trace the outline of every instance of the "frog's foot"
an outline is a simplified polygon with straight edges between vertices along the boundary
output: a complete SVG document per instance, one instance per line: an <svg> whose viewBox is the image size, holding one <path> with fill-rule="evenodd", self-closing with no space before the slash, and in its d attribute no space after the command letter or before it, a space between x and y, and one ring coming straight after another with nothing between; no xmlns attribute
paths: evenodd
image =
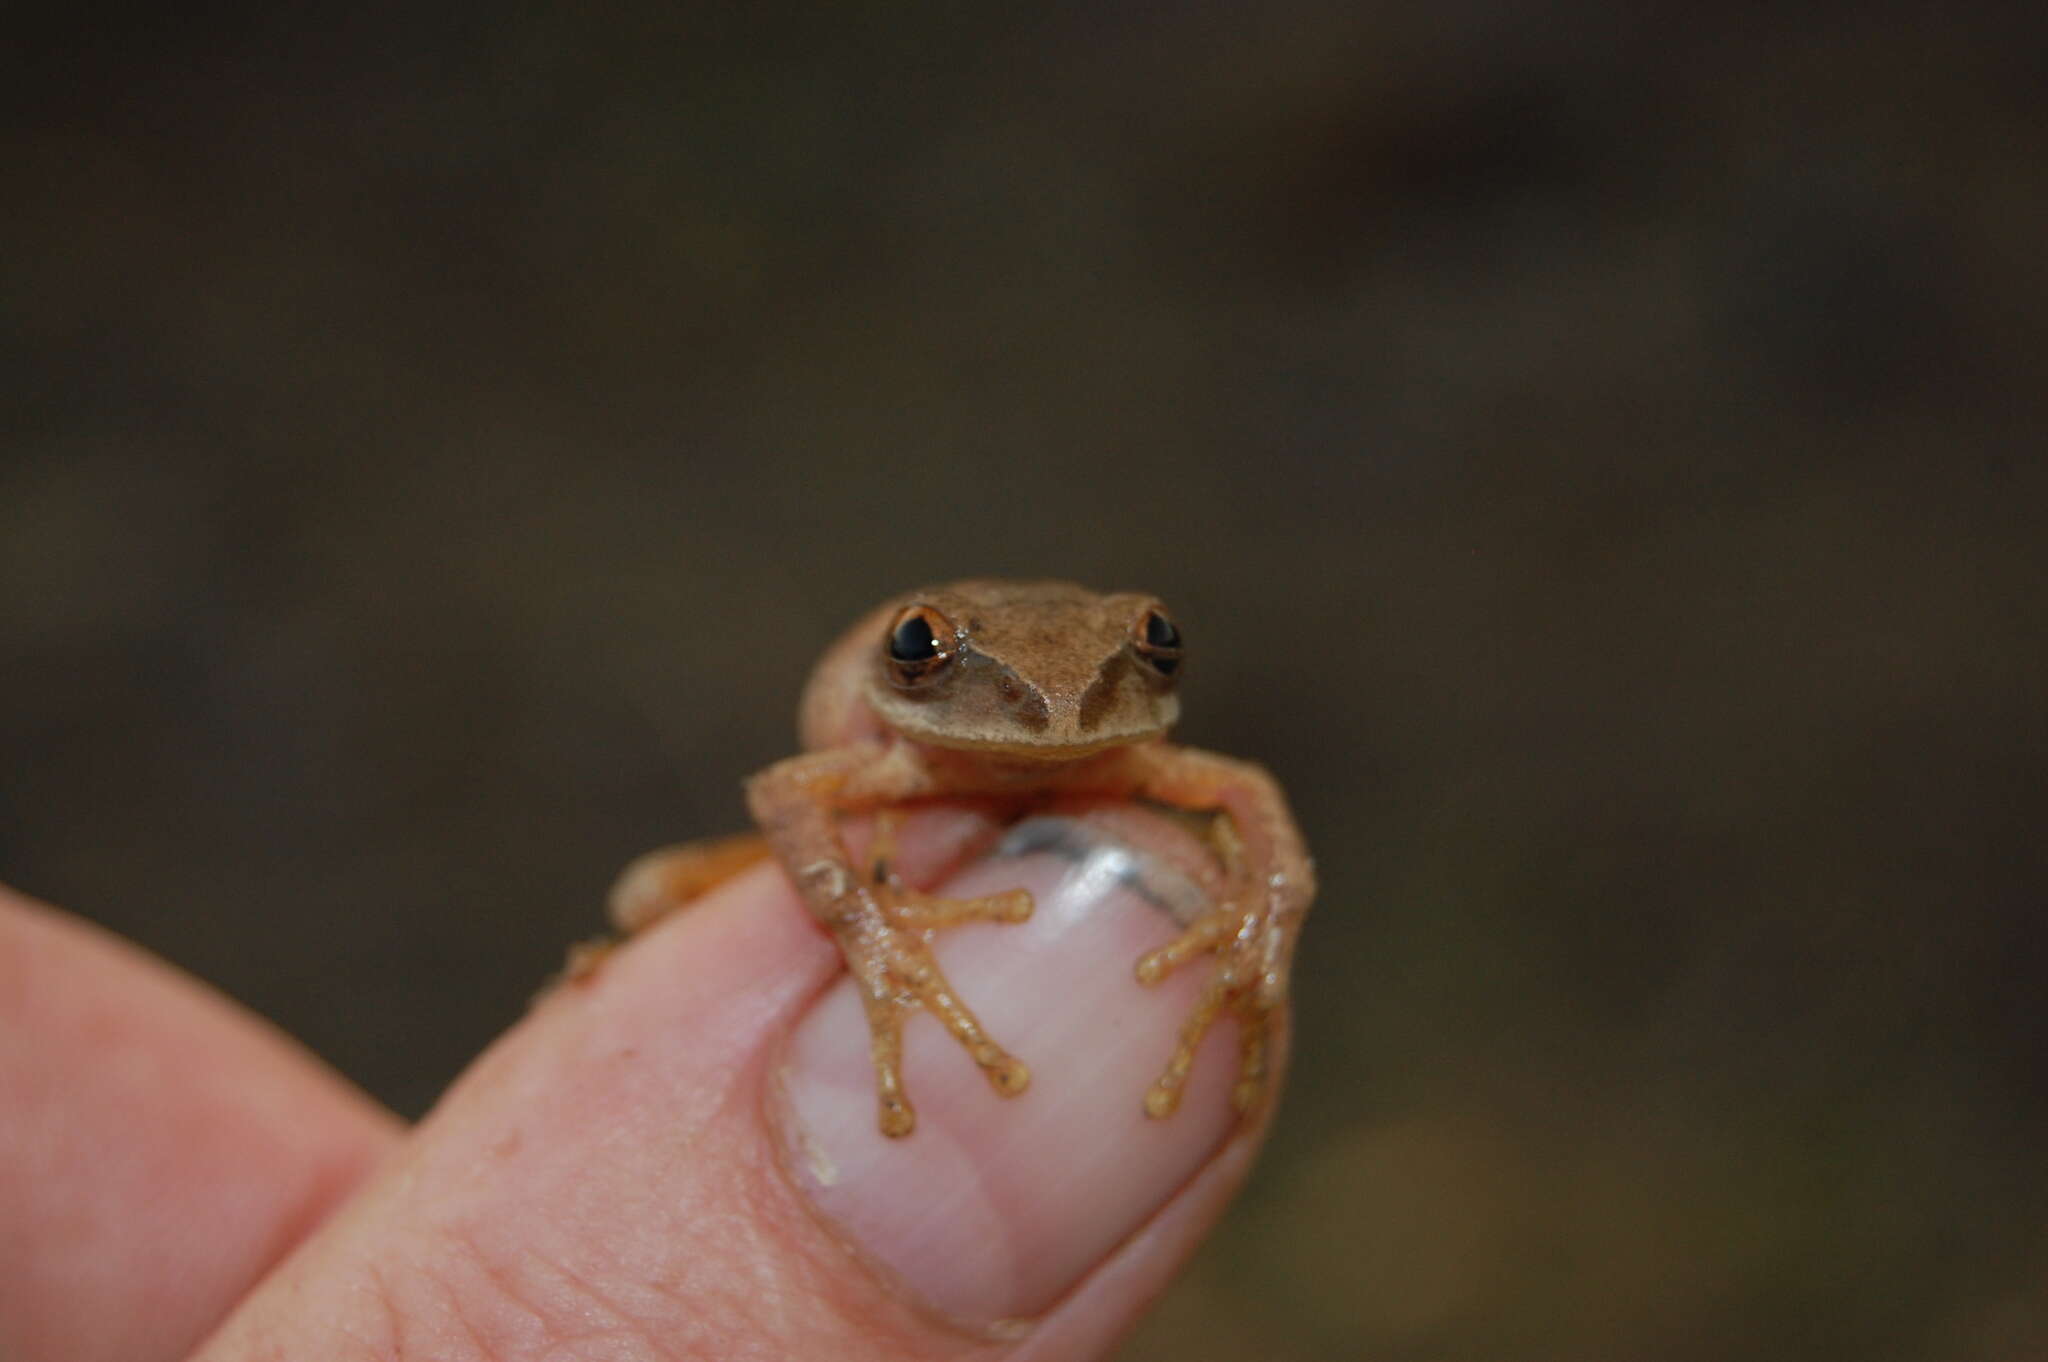
<svg viewBox="0 0 2048 1362"><path fill-rule="evenodd" d="M1029 1085L1029 1068L992 1040L969 1008L955 994L930 952L928 938L935 929L970 921L1021 922L1030 916L1033 904L1028 891L1018 890L972 899L939 899L895 883L880 883L858 895L858 908L841 919L835 931L860 991L869 1025L882 1134L895 1137L907 1136L915 1127L915 1112L903 1089L901 1070L901 1031L904 1014L921 1008L935 1015L980 1067L997 1094L1014 1097Z"/></svg>
<svg viewBox="0 0 2048 1362"><path fill-rule="evenodd" d="M1141 984L1156 984L1185 962L1204 955L1217 956L1214 970L1183 1026L1176 1048L1144 1099L1145 1110L1152 1118L1165 1118L1178 1109L1187 1078L1203 1038L1218 1016L1228 1013L1237 1021L1239 1037L1239 1072L1230 1100L1240 1114L1254 1110L1268 1085L1268 1022L1284 995L1284 965L1275 973L1276 944L1268 939L1277 929L1260 911L1224 905L1191 923L1175 940L1139 958L1135 971Z"/></svg>
<svg viewBox="0 0 2048 1362"><path fill-rule="evenodd" d="M530 1001L535 1006L565 987L583 984L598 973L608 959L626 941L769 855L767 844L758 834L742 834L660 848L635 859L616 877L608 895L608 915L616 933L575 942L568 949L562 970L543 984Z"/></svg>
<svg viewBox="0 0 2048 1362"><path fill-rule="evenodd" d="M770 855L766 840L754 832L667 846L638 857L618 875L608 894L608 917L621 936L632 937Z"/></svg>
<svg viewBox="0 0 2048 1362"><path fill-rule="evenodd" d="M557 986L579 983L595 974L603 963L621 944L620 939L612 936L596 936L573 943L568 947L563 968L558 976L550 980L536 1000Z"/></svg>

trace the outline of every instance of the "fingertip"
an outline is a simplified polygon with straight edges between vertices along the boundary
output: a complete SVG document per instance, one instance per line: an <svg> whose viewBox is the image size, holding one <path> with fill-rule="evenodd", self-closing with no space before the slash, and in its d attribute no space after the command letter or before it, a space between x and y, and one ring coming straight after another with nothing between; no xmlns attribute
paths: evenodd
<svg viewBox="0 0 2048 1362"><path fill-rule="evenodd" d="M1176 930L1151 905L1098 915L1107 937L1076 936L1087 897L1042 877L1021 877L1040 908L1026 924L983 922L937 933L947 972L980 1003L991 1036L1018 1051L976 1080L976 1058L934 1017L910 1014L903 1039L908 1092L878 1094L862 1003L841 983L841 957L773 864L756 868L653 926L514 1027L454 1086L398 1160L252 1300L203 1356L213 1362L267 1355L355 1356L339 1345L412 1320L457 1320L501 1357L530 1355L512 1344L599 1318L671 1358L760 1355L906 1359L980 1356L992 1338L1109 1340L1131 1322L1221 1209L1258 1140L1259 1118L1240 1123L1229 1102L1232 1049L1222 1035L1198 1051L1183 1108L1168 1121L1146 1121L1141 1096L1175 1046L1200 971L1139 991L1127 962ZM894 863L913 883L955 864L991 830L981 814L936 836L935 812L905 821ZM1019 948L1027 932L1081 951L1089 967L1077 975ZM1013 864L971 869L988 893L1020 888ZM1011 978L1007 1002L990 980Z"/></svg>
<svg viewBox="0 0 2048 1362"><path fill-rule="evenodd" d="M976 863L943 891L966 899L1022 883L1040 907L1029 924L976 923L938 933L931 944L952 993L1030 1076L1027 1091L986 1068L994 1096L972 1081L969 1056L935 1019L911 1012L903 1022L902 1079L921 1109L916 1134L902 1140L873 1137L872 1081L859 1002L849 981L831 988L796 1026L782 1070L780 1117L793 1175L838 1234L907 1296L967 1328L1013 1332L1046 1315L1182 1190L1233 1138L1257 1138L1230 1101L1234 1054L1228 1018L1183 1058L1184 1025L1204 984L1195 966L1146 990L1135 986L1129 962L1179 929L1159 904L1187 890L1158 859L1147 860L1141 887L1131 879L1140 857L1128 844L1068 820L1044 820L1005 841L1045 848Z"/></svg>

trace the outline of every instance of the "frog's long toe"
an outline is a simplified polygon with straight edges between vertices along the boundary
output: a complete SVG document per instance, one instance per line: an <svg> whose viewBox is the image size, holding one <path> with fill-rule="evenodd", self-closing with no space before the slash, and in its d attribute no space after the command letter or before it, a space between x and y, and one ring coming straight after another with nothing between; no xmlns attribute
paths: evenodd
<svg viewBox="0 0 2048 1362"><path fill-rule="evenodd" d="M1184 1086L1202 1040L1229 998L1231 982L1225 969L1219 968L1210 980L1182 1029L1175 1049L1161 1073L1146 1095L1145 1106L1148 1115L1158 1119L1171 1115L1179 1106Z"/></svg>
<svg viewBox="0 0 2048 1362"><path fill-rule="evenodd" d="M870 1049L874 1072L878 1105L878 1125L883 1134L897 1139L914 1131L916 1119L914 1108L903 1091L901 1076L901 1003L871 988L862 988L862 996L870 1031Z"/></svg>
<svg viewBox="0 0 2048 1362"><path fill-rule="evenodd" d="M1225 906L1212 909L1197 919L1172 941L1142 956L1135 967L1136 976L1141 983L1151 985L1161 981L1183 964L1196 957L1214 952L1230 938L1245 919L1242 911Z"/></svg>
<svg viewBox="0 0 2048 1362"><path fill-rule="evenodd" d="M1025 1090L1031 1078L1029 1068L991 1039L971 1010L959 999L925 946L920 942L901 945L892 969L925 1008L936 1016L982 1069L991 1086L1002 1096L1013 1096Z"/></svg>
<svg viewBox="0 0 2048 1362"><path fill-rule="evenodd" d="M892 925L911 931L931 930L975 921L989 921L1014 924L1029 920L1034 910L1034 900L1028 890L1017 889L974 898L957 899L932 896L904 886L894 885L890 890L887 912Z"/></svg>
<svg viewBox="0 0 2048 1362"><path fill-rule="evenodd" d="M1232 1106L1240 1115L1248 1114L1258 1106L1268 1086L1268 1020L1270 1009L1260 1002L1240 1010L1238 1017L1240 1046L1239 1077L1232 1090Z"/></svg>

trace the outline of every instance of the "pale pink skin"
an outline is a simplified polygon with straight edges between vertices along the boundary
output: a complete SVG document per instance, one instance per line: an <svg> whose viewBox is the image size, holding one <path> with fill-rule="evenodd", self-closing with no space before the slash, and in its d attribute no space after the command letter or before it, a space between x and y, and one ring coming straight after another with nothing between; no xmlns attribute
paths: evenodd
<svg viewBox="0 0 2048 1362"><path fill-rule="evenodd" d="M401 1137L400 1124L279 1033L201 985L94 927L0 890L0 1356L30 1362L46 1359L147 1359L183 1356L293 1245L327 1217Z"/></svg>
<svg viewBox="0 0 2048 1362"><path fill-rule="evenodd" d="M266 1358L788 1357L1085 1359L1105 1354L1206 1232L1247 1170L1261 1126L1236 1121L1226 1102L1232 1037L1219 1027L1174 1121L1145 1123L1114 1054L1007 1102L989 1092L947 1037L930 1027L907 1032L906 1066L921 1076L924 1125L914 1141L884 1142L864 1101L834 1115L840 1086L867 1096L859 1026L843 1026L839 956L773 866L761 866L651 929L586 987L562 991L506 1033L411 1133L283 1038L214 994L83 924L0 893L0 1354L12 1362ZM1132 987L1127 968L1058 983L1060 1016L1114 1018L1114 1049L1142 1068L1169 1047L1186 998ZM1016 965L1019 926L999 953L976 944L974 928L945 933L943 965L1028 1051L1047 991ZM902 835L904 873L944 863L988 830L970 812L936 810L909 821ZM1077 934L1068 945L1117 960L1172 936L1175 924L1149 906L1102 902L1111 953ZM790 1145L827 1149L840 1178L811 1201L816 1163L784 1158ZM987 1321L1041 1310L1019 1343L990 1342ZM961 1214L905 1220L907 1177L930 1205L951 1200ZM922 1141L933 1157L913 1169L886 1162ZM867 1240L849 1254L838 1225Z"/></svg>

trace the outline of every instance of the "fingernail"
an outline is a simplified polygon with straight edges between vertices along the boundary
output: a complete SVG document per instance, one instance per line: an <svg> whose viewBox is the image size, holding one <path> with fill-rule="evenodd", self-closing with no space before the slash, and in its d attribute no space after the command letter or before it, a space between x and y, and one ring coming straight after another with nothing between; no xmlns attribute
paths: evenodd
<svg viewBox="0 0 2048 1362"><path fill-rule="evenodd" d="M1032 919L1022 924L968 924L936 932L932 951L958 997L978 1016L989 1036L1030 1067L1030 1085L1017 1096L1000 1096L937 1018L918 1010L904 1016L903 1084L917 1115L914 1132L896 1140L880 1134L865 1011L849 977L824 993L792 1035L781 1076L780 1123L790 1173L847 1243L913 1296L962 1323L1003 1328L1043 1312L1152 1215L1208 1160L1237 1122L1229 1101L1237 1062L1234 1024L1219 1019L1198 1054L1178 1112L1162 1120L1146 1116L1144 1099L1172 1052L1211 966L1199 959L1157 985L1139 985L1133 965L1209 901L1205 890L1164 851L1180 833L1163 822L1134 839L1128 812L1116 818L1037 817L1012 827L992 853L934 891L961 898L1025 887L1036 900Z"/></svg>

